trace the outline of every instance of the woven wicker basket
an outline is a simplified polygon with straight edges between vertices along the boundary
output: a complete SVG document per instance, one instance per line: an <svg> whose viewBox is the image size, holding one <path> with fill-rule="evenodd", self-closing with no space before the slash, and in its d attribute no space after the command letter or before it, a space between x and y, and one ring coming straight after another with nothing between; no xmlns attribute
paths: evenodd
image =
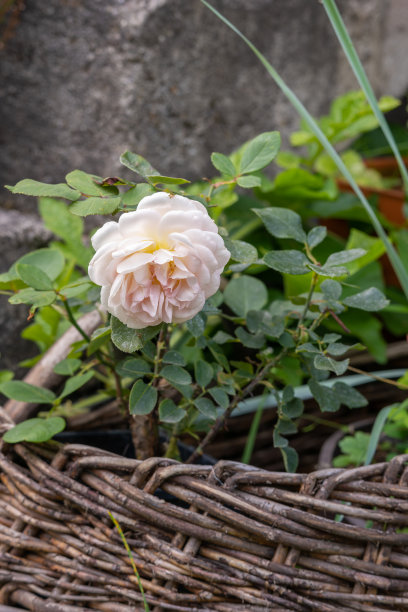
<svg viewBox="0 0 408 612"><path fill-rule="evenodd" d="M182 465L174 461L154 458L143 462L123 458L88 446L51 444L3 446L0 456L1 481L0 498L0 611L11 611L16 606L35 611L64 612L94 610L118 612L145 610L131 562L108 514L109 510L121 525L139 571L150 610L205 611L283 610L304 611L351 611L408 610L408 455L398 456L390 462L348 470L325 469L307 475L270 472L224 460L213 466Z"/></svg>

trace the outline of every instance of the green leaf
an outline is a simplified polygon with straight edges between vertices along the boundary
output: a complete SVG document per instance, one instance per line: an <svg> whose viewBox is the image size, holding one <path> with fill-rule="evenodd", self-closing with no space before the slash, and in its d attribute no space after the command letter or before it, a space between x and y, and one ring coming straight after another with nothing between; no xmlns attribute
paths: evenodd
<svg viewBox="0 0 408 612"><path fill-rule="evenodd" d="M245 347L253 349L258 349L262 348L265 344L265 336L259 332L255 334L249 333L242 327L238 327L235 331L237 337Z"/></svg>
<svg viewBox="0 0 408 612"><path fill-rule="evenodd" d="M80 170L74 170L65 177L67 183L72 187L79 191L82 195L91 196L101 196L116 195L118 192L117 188L113 186L104 186L101 184L103 181L102 177L92 175Z"/></svg>
<svg viewBox="0 0 408 612"><path fill-rule="evenodd" d="M366 251L364 249L357 248L351 249L337 252L330 255L326 261L325 266L338 266L349 262L359 258L365 255Z"/></svg>
<svg viewBox="0 0 408 612"><path fill-rule="evenodd" d="M333 371L337 376L341 375L345 373L348 367L349 359L338 361L330 358L325 355L320 354L315 357L314 361L314 365L317 369L324 370Z"/></svg>
<svg viewBox="0 0 408 612"><path fill-rule="evenodd" d="M228 394L222 388L218 387L213 387L207 391L209 392L209 393L216 403L225 411L228 407L230 402L228 396Z"/></svg>
<svg viewBox="0 0 408 612"><path fill-rule="evenodd" d="M120 163L125 166L129 169L138 174L144 178L151 175L161 175L146 159L139 155L131 152L127 151L120 156Z"/></svg>
<svg viewBox="0 0 408 612"><path fill-rule="evenodd" d="M340 408L341 402L334 389L321 385L315 380L311 379L308 384L313 396L319 405L322 412L336 412Z"/></svg>
<svg viewBox="0 0 408 612"><path fill-rule="evenodd" d="M122 197L122 202L123 208L136 208L140 201L145 197L154 193L155 191L152 186L146 183L141 183L129 189Z"/></svg>
<svg viewBox="0 0 408 612"><path fill-rule="evenodd" d="M80 374L72 377L67 380L61 393L58 398L60 400L73 393L80 388L85 384L94 376L94 373L91 369L84 374Z"/></svg>
<svg viewBox="0 0 408 612"><path fill-rule="evenodd" d="M7 397L19 401L38 404L43 403L48 403L52 404L56 397L54 393L50 390L32 385L23 381L18 381L10 380L12 381L7 381L0 384L0 392L4 394Z"/></svg>
<svg viewBox="0 0 408 612"><path fill-rule="evenodd" d="M66 204L60 200L43 197L39 201L39 211L46 227L56 235L64 240L68 243L81 240L83 229L83 221L79 218L71 214Z"/></svg>
<svg viewBox="0 0 408 612"><path fill-rule="evenodd" d="M22 422L6 432L3 437L4 441L11 443L16 443L24 441L35 443L40 443L48 441L55 435L59 433L64 429L66 424L64 419L60 417L50 417L46 419L37 418L30 419Z"/></svg>
<svg viewBox="0 0 408 612"><path fill-rule="evenodd" d="M179 366L171 365L166 365L160 372L161 376L165 378L170 384L185 385L190 385L192 382L191 376L188 371L183 368Z"/></svg>
<svg viewBox="0 0 408 612"><path fill-rule="evenodd" d="M140 358L127 358L118 363L116 370L119 375L123 377L129 377L134 379L142 377L151 372L151 367L144 359Z"/></svg>
<svg viewBox="0 0 408 612"><path fill-rule="evenodd" d="M278 238L290 238L302 243L302 244L306 242L306 235L302 227L301 217L296 213L290 209L275 207L269 207L271 208L259 209L252 209L261 219L269 233Z"/></svg>
<svg viewBox="0 0 408 612"><path fill-rule="evenodd" d="M284 416L290 419L296 418L300 417L303 413L304 408L302 400L298 398L294 398L282 404L282 412Z"/></svg>
<svg viewBox="0 0 408 612"><path fill-rule="evenodd" d="M182 408L176 405L173 400L169 399L165 399L160 403L159 408L159 419L161 422L172 423L176 423L183 419L187 415L186 411Z"/></svg>
<svg viewBox="0 0 408 612"><path fill-rule="evenodd" d="M339 401L346 406L351 409L363 407L367 405L368 403L367 399L356 389L343 382L339 381L334 384L333 389Z"/></svg>
<svg viewBox="0 0 408 612"><path fill-rule="evenodd" d="M82 363L80 359L72 358L68 358L61 361L55 365L54 370L55 373L60 375L67 376L72 376L78 369Z"/></svg>
<svg viewBox="0 0 408 612"><path fill-rule="evenodd" d="M77 190L73 190L64 183L58 184L48 184L29 179L25 179L18 182L14 187L8 186L7 187L12 193L35 196L37 197L41 196L63 198L72 201L77 200L81 194Z"/></svg>
<svg viewBox="0 0 408 612"><path fill-rule="evenodd" d="M280 148L281 140L279 132L273 131L275 132L266 132L259 135L247 143L244 147L240 165L240 174L246 174L254 172L267 166L276 156Z"/></svg>
<svg viewBox="0 0 408 612"><path fill-rule="evenodd" d="M315 272L320 276L334 277L334 278L348 275L348 269L344 267L340 266L321 266L310 263L308 263L308 267Z"/></svg>
<svg viewBox="0 0 408 612"><path fill-rule="evenodd" d="M249 310L259 310L263 308L267 302L268 297L267 290L263 282L256 278L249 276L243 275L237 278L233 278L228 284L224 292L224 300L228 307L238 316L245 317Z"/></svg>
<svg viewBox="0 0 408 612"><path fill-rule="evenodd" d="M190 183L190 181L186 179L159 175L146 175L146 179L150 181L151 183L155 185L160 184L173 184L171 185L185 184Z"/></svg>
<svg viewBox="0 0 408 612"><path fill-rule="evenodd" d="M85 200L78 201L71 205L69 210L73 214L80 216L86 216L100 214L111 214L118 209L121 201L120 197L116 196L116 197L107 198L97 197L91 197Z"/></svg>
<svg viewBox="0 0 408 612"><path fill-rule="evenodd" d="M220 173L224 176L229 177L227 178L233 177L237 174L234 166L231 160L226 156L220 153L213 152L211 155L211 162Z"/></svg>
<svg viewBox="0 0 408 612"><path fill-rule="evenodd" d="M195 364L195 379L198 384L203 388L207 387L213 378L214 374L213 368L206 362L202 360L198 360Z"/></svg>
<svg viewBox="0 0 408 612"><path fill-rule="evenodd" d="M370 263L377 260L386 252L386 248L382 240L373 236L370 236L352 227L347 243L345 247L349 250L359 247L366 251L365 255L348 265L349 273L353 274Z"/></svg>
<svg viewBox="0 0 408 612"><path fill-rule="evenodd" d="M217 416L217 408L211 400L207 398L199 398L194 401L194 404L201 414L210 418L214 420Z"/></svg>
<svg viewBox="0 0 408 612"><path fill-rule="evenodd" d="M87 356L94 354L98 349L110 339L111 333L111 327L102 327L95 330L91 335L91 340L88 345L87 350Z"/></svg>
<svg viewBox="0 0 408 612"><path fill-rule="evenodd" d="M357 308L366 311L378 311L386 307L390 303L388 299L386 299L383 293L375 287L371 288L346 298L342 302L349 307Z"/></svg>
<svg viewBox="0 0 408 612"><path fill-rule="evenodd" d="M12 371L8 370L0 370L0 384L4 382L6 382L12 380L14 376L14 374Z"/></svg>
<svg viewBox="0 0 408 612"><path fill-rule="evenodd" d="M122 351L128 353L132 353L138 350L141 350L146 342L155 336L159 332L161 325L146 328L138 330L129 328L117 318L112 316L111 321L112 334L111 338L116 347Z"/></svg>
<svg viewBox="0 0 408 612"><path fill-rule="evenodd" d="M231 258L234 260L244 264L251 264L257 261L258 257L258 253L256 248L252 245L246 242L237 240L232 240L224 237L224 243L226 247L231 254Z"/></svg>
<svg viewBox="0 0 408 612"><path fill-rule="evenodd" d="M207 318L203 312L199 312L198 314L194 316L191 320L187 321L186 324L187 328L194 337L197 338L203 335L205 329Z"/></svg>
<svg viewBox="0 0 408 612"><path fill-rule="evenodd" d="M327 234L327 228L324 226L317 226L312 228L309 232L307 236L307 242L310 249L313 249L325 239Z"/></svg>
<svg viewBox="0 0 408 612"><path fill-rule="evenodd" d="M24 264L34 266L41 269L51 280L55 280L61 273L64 267L64 257L57 249L51 248L42 248L28 253L17 260L15 264L16 268L18 264Z"/></svg>
<svg viewBox="0 0 408 612"><path fill-rule="evenodd" d="M285 469L288 473L293 473L297 471L299 459L297 451L293 448L288 446L284 448L280 448L280 452L281 452L284 463Z"/></svg>
<svg viewBox="0 0 408 612"><path fill-rule="evenodd" d="M53 284L51 280L45 272L39 268L35 266L28 264L20 263L16 265L16 270L19 276L25 283L31 287L36 290L42 291L53 290Z"/></svg>
<svg viewBox="0 0 408 612"><path fill-rule="evenodd" d="M232 336L222 331L218 331L213 338L214 342L221 345L226 343L229 342L234 342L237 340Z"/></svg>
<svg viewBox="0 0 408 612"><path fill-rule="evenodd" d="M136 381L131 390L129 400L129 410L131 415L145 415L151 413L155 408L157 401L157 389L139 379Z"/></svg>
<svg viewBox="0 0 408 612"><path fill-rule="evenodd" d="M37 291L33 289L30 288L26 289L20 290L17 294L13 295L8 299L11 304L31 304L33 308L37 308L49 305L53 303L57 297L56 293L53 291Z"/></svg>
<svg viewBox="0 0 408 612"><path fill-rule="evenodd" d="M177 365L181 366L185 366L185 360L183 356L179 351L173 350L169 350L163 355L162 362L165 364Z"/></svg>
<svg viewBox="0 0 408 612"><path fill-rule="evenodd" d="M340 298L342 291L342 287L340 283L336 281L330 279L326 279L321 283L320 288L324 296L328 300L332 300L336 301Z"/></svg>
<svg viewBox="0 0 408 612"><path fill-rule="evenodd" d="M280 337L285 328L284 316L273 316L269 311L258 311L252 310L247 313L246 320L249 331L253 333L261 332L271 337L276 338Z"/></svg>
<svg viewBox="0 0 408 612"><path fill-rule="evenodd" d="M271 251L264 255L263 260L266 265L279 272L292 275L300 275L309 274L310 271L307 266L310 263L307 257L301 251L293 250L280 250L278 251Z"/></svg>
<svg viewBox="0 0 408 612"><path fill-rule="evenodd" d="M237 178L237 183L240 187L245 188L252 188L261 186L262 182L260 177L252 175L246 175Z"/></svg>

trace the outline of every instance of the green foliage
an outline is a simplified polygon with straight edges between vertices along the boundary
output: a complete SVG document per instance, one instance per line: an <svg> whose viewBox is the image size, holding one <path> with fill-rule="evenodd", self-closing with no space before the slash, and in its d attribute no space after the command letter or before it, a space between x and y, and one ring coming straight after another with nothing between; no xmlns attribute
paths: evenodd
<svg viewBox="0 0 408 612"><path fill-rule="evenodd" d="M25 441L33 443L40 443L48 441L55 435L59 433L64 429L66 424L64 419L60 417L50 417L46 419L40 418L34 418L23 421L6 432L3 437L4 441L12 444Z"/></svg>
<svg viewBox="0 0 408 612"><path fill-rule="evenodd" d="M151 414L152 428L157 422L170 432L169 457L179 435L205 432L249 395L273 391L278 405L271 441L280 451L287 471L297 470L298 456L290 442L306 409L294 388L306 381L322 411L336 412L343 404L351 409L364 405L366 401L357 391L339 380L327 388L323 381L344 374L349 366L348 351L359 346L355 340L365 338L378 349L378 311L393 307L383 292L376 261L384 252L382 241L356 229L345 244L334 241L324 226L313 226L299 208L299 203L322 201L324 205L335 196L332 180L316 176L306 169L293 166L270 181L260 171L274 159L281 143L277 132L267 132L251 140L229 156L215 152L211 162L221 175L204 183L190 184L187 180L159 174L142 156L126 151L120 162L145 180L138 184L115 177L103 178L77 170L67 175L65 188L78 194L68 205L59 193L42 195L38 206L45 225L58 239L48 248L23 256L0 279L0 288L8 293L10 302L30 305L36 312L23 334L44 351L72 324L79 328L79 317L97 305L100 293L84 274L93 251L87 246L82 216L136 209L141 199L164 188L171 194L181 193L202 202L218 225L231 256L218 292L207 300L201 312L182 325L166 324L133 330L113 316L102 312L102 324L88 336L84 330L66 358L54 367L55 373L66 378L56 392L12 380L7 372L1 381L0 391L12 399L50 405L49 417L32 430L28 424L21 435L53 437L52 427L41 433L57 414L70 415L88 405L116 397L135 419ZM252 452L260 416L257 412L246 452ZM85 391L95 395L89 400L76 400ZM400 235L401 250L405 253L406 236Z"/></svg>

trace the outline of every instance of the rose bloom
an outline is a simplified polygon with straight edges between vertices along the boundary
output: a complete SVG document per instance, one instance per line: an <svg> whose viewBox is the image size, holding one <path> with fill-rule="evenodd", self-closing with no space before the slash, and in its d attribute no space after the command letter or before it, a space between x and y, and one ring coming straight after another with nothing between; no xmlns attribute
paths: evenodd
<svg viewBox="0 0 408 612"><path fill-rule="evenodd" d="M219 289L220 275L230 257L215 223L209 216L205 207L200 203L178 195L173 196L160 192L146 197L141 200L136 211L122 214L118 222L108 222L92 236L92 244L96 252L89 265L89 275L92 281L101 286L101 303L107 310L130 328L140 329L163 322L180 323L189 320L203 308L205 301Z"/></svg>

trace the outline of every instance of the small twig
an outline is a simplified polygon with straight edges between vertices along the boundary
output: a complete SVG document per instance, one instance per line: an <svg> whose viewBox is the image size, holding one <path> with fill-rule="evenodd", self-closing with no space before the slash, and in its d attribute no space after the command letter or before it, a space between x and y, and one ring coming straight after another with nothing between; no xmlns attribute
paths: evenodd
<svg viewBox="0 0 408 612"><path fill-rule="evenodd" d="M286 354L287 350L286 348L279 354L273 360L264 366L250 383L236 396L234 398L228 407L224 412L222 416L218 417L207 434L194 451L187 459L186 463L192 463L202 455L205 447L213 440L225 423L239 402L246 398L263 379L271 368L275 366L278 361Z"/></svg>
<svg viewBox="0 0 408 612"><path fill-rule="evenodd" d="M348 370L355 372L355 373L370 377L371 378L387 384L393 385L402 390L408 390L408 385L403 384L390 379L375 375L375 374L358 369L360 368L356 368L353 366L349 365Z"/></svg>

